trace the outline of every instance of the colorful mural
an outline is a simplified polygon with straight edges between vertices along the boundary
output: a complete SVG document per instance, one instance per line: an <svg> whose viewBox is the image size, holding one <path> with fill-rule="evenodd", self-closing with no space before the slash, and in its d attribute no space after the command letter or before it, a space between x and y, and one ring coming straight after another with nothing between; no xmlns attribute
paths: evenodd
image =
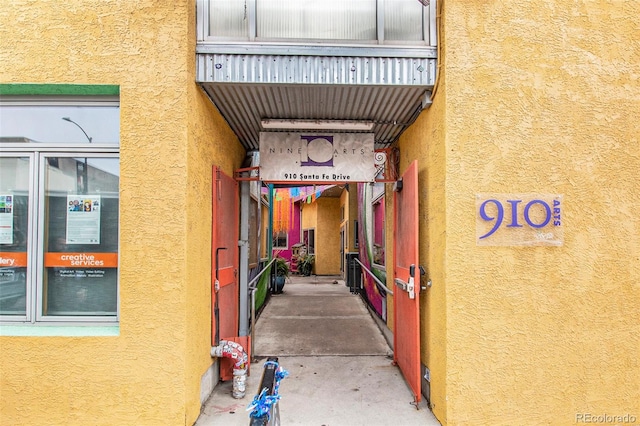
<svg viewBox="0 0 640 426"><path fill-rule="evenodd" d="M385 270L374 267L374 235L375 221L373 211L373 191L371 185L367 183L357 183L358 203L358 221L360 225L358 230L359 248L359 259L366 268L370 270L382 283L386 282L386 272ZM368 273L363 273L363 281L364 295L366 300L371 307L380 317L386 321L386 292Z"/></svg>
<svg viewBox="0 0 640 426"><path fill-rule="evenodd" d="M302 203L310 204L320 197L324 191L335 185L314 185L308 186L277 188L273 188L273 230L274 236L279 232L287 233L287 239L286 246L278 247L274 245L273 252L289 261L292 261L292 247L297 244L301 243L301 224L300 220L301 216L300 207ZM268 187L263 187L263 194L268 194Z"/></svg>

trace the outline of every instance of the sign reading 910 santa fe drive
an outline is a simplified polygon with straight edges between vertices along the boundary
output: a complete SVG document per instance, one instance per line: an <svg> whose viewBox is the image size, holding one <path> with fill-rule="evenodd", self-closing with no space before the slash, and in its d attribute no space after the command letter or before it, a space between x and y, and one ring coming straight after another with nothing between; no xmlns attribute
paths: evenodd
<svg viewBox="0 0 640 426"><path fill-rule="evenodd" d="M563 246L564 235L563 228L564 219L563 214L563 196L558 194L485 194L476 194L476 245L491 246Z"/></svg>
<svg viewBox="0 0 640 426"><path fill-rule="evenodd" d="M287 181L304 182L369 182L374 180L376 172L374 161L374 133L336 133L330 134L263 132L260 135L260 177L262 181L271 182Z"/></svg>

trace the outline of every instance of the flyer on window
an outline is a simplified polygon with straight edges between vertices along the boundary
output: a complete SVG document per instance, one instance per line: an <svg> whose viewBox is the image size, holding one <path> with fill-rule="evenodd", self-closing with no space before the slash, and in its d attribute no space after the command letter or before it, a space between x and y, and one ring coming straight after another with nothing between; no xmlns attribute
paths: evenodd
<svg viewBox="0 0 640 426"><path fill-rule="evenodd" d="M67 227L66 244L100 244L100 221L101 199L99 195L67 195Z"/></svg>
<svg viewBox="0 0 640 426"><path fill-rule="evenodd" d="M10 195L0 195L0 244L13 244L13 195L9 194Z"/></svg>

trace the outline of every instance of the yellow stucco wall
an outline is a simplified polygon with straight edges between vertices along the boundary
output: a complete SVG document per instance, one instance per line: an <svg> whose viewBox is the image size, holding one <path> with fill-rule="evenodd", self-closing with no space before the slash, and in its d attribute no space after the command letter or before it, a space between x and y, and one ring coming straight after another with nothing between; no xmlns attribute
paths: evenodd
<svg viewBox="0 0 640 426"><path fill-rule="evenodd" d="M484 2L481 7L462 0L445 1L441 80L434 104L401 139L402 171L413 157L421 159L421 224L421 251L434 284L424 301L422 359L431 367L434 412L445 424L575 424L580 414L620 416L631 415L640 420L640 309L640 186L637 179L640 163L638 110L640 105L638 26L635 17L640 15L640 2ZM564 244L560 247L482 247L475 244L475 193L551 193L564 195ZM420 140L427 142L423 151L414 143Z"/></svg>
<svg viewBox="0 0 640 426"><path fill-rule="evenodd" d="M317 225L318 204L314 202L314 203L307 204L303 203L302 205L301 220L301 227L304 231L304 229L316 229Z"/></svg>
<svg viewBox="0 0 640 426"><path fill-rule="evenodd" d="M340 275L340 198L324 197L320 197L310 204L303 204L301 223L302 229L315 229L315 256L314 273L318 275Z"/></svg>
<svg viewBox="0 0 640 426"><path fill-rule="evenodd" d="M345 218L348 222L347 231L347 243L346 252L357 252L358 250L355 244L355 234L356 224L358 217L357 187L356 184L348 184L348 190L343 191L343 195L345 204Z"/></svg>
<svg viewBox="0 0 640 426"><path fill-rule="evenodd" d="M446 341L447 317L446 270L444 256L447 242L446 238L445 193L444 188L445 176L444 135L442 123L445 117L445 94L441 92L437 102L432 105L402 137L398 145L400 149L400 172L404 172L413 159L418 159L419 199L419 258L427 273L421 279L421 285L425 285L430 278L434 285L426 291L420 291L421 329L421 361L430 369L431 375L430 390L431 408L441 422L446 423L447 346ZM387 286L393 286L393 276L392 272L394 243L393 232L388 232L391 236L387 238L387 259L388 263ZM393 192L387 184L387 223L393 223ZM389 327L393 329L393 296L387 297ZM441 76L440 91L445 87L443 75Z"/></svg>
<svg viewBox="0 0 640 426"><path fill-rule="evenodd" d="M195 83L195 0L174 2L88 1L63 2L51 1L5 3L0 10L0 83L36 83L119 84L121 108L120 335L111 337L0 337L0 389L0 417L2 424L108 424L193 424L199 413L200 378L210 365L211 164L219 164L230 175L245 155L231 131Z"/></svg>
<svg viewBox="0 0 640 426"><path fill-rule="evenodd" d="M572 424L578 413L640 415L639 316L640 295L638 148L640 93L637 70L640 54L635 17L640 15L638 3L487 2L470 7L467 0L446 0L441 77L435 102L400 140L401 172L414 157L420 160L421 260L434 284L422 297L422 361L432 369L431 400L438 419L447 424ZM90 1L6 3L0 10L0 82L118 84L121 92L121 170L120 335L116 337L0 337L0 420L9 424L191 424L198 414L199 378L209 365L211 164L218 163L229 174L244 155L233 135L194 83L194 1L170 2ZM481 247L475 246L475 194L481 192L565 194L565 245L555 248Z"/></svg>
<svg viewBox="0 0 640 426"><path fill-rule="evenodd" d="M315 273L318 275L340 275L340 198L319 197L315 202L318 206L316 240L316 252Z"/></svg>
<svg viewBox="0 0 640 426"><path fill-rule="evenodd" d="M353 234L352 227L352 223L350 220L349 211L349 191L343 190L340 196L340 206L339 208L341 212L340 221L340 229L345 232L345 240L341 249L345 252L349 252L350 244L354 244L349 238L349 234ZM341 213L344 212L344 215ZM356 207L357 210L357 204Z"/></svg>
<svg viewBox="0 0 640 426"><path fill-rule="evenodd" d="M186 419L185 424L190 425L200 414L200 394L201 376L211 364L210 350L211 346L211 275L212 185L212 165L218 165L226 175L233 176L234 170L240 168L245 152L235 135L206 95L195 83L195 62L188 59L189 73L186 111L188 115L187 141L188 145L186 187L188 197L185 205L195 207L187 209L186 237L185 248L187 254L186 265L186 288L187 292L186 311L182 313L186 321L188 341L185 350ZM190 14L194 21L189 23L190 32L187 39L193 42L190 48L190 53L195 51L195 14Z"/></svg>

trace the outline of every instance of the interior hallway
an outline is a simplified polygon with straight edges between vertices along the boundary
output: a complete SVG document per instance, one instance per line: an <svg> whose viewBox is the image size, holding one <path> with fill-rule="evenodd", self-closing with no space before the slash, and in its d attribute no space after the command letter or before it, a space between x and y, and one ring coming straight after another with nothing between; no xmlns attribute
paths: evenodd
<svg viewBox="0 0 640 426"><path fill-rule="evenodd" d="M413 397L398 368L392 365L392 351L361 298L352 294L339 277L330 276L292 277L286 281L283 293L272 296L257 322L254 350L254 359L248 379L246 396L242 399L233 399L231 395L231 382L220 383L206 403L195 426L222 425L249 425L249 416L246 410L258 389L265 361L268 356L278 356L280 364L290 375L281 381L280 420L283 425L371 426L384 425L440 425L422 400L418 411L413 404Z"/></svg>

